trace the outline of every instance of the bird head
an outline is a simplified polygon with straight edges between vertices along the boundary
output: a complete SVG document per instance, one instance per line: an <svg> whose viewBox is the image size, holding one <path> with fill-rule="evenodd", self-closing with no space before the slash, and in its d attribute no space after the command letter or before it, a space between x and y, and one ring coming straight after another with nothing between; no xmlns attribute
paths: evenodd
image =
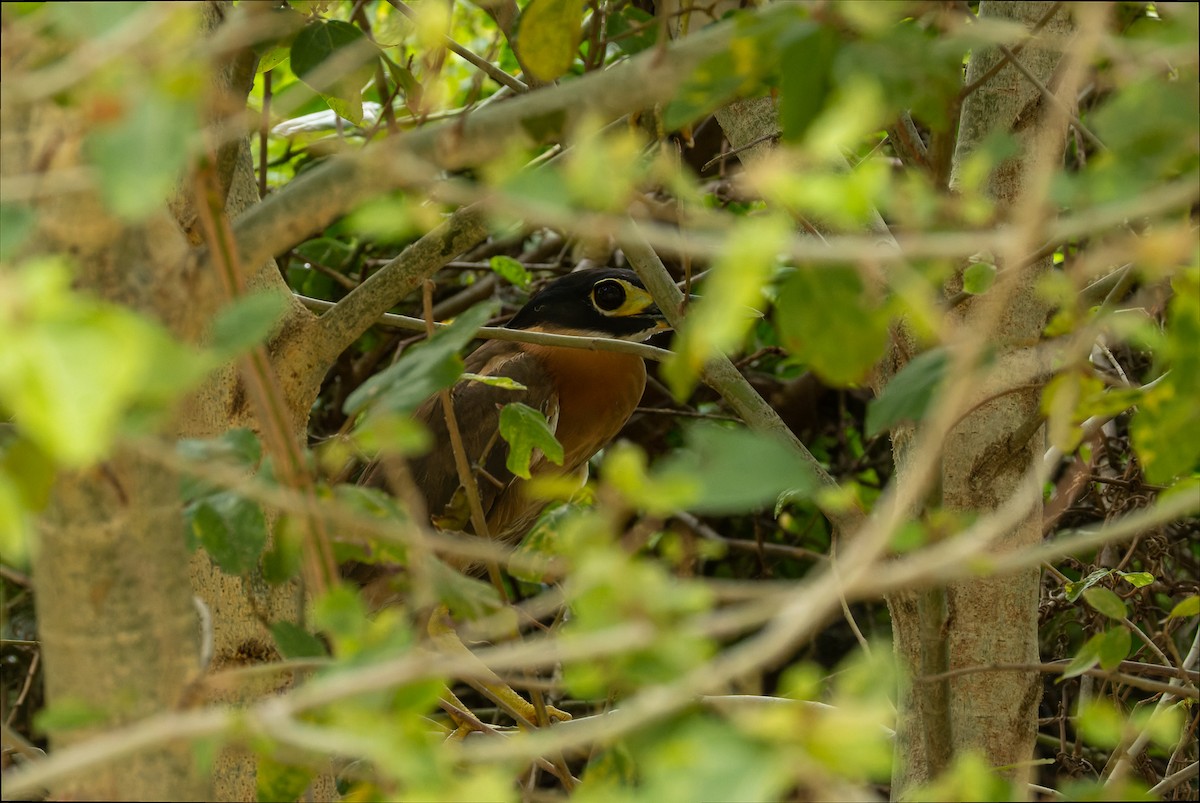
<svg viewBox="0 0 1200 803"><path fill-rule="evenodd" d="M585 336L601 336L641 342L655 333L667 330L670 326L635 273L631 270L614 268L599 268L574 272L556 279L537 291L508 324L508 328Z"/></svg>

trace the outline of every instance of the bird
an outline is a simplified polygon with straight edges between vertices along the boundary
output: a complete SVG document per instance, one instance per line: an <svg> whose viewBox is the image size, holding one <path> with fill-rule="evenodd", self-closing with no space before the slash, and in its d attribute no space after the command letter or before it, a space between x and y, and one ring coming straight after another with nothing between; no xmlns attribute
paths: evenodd
<svg viewBox="0 0 1200 803"><path fill-rule="evenodd" d="M641 400L648 376L642 357L633 354L492 339L475 349L464 361L465 374L449 391L451 406L484 516L486 532L476 532L451 445L450 427L438 393L424 401L412 415L430 432L433 450L409 460L408 473L434 526L510 542L517 540L533 525L547 502L527 493L527 482L507 469L508 443L499 436L501 408L518 401L542 413L564 452L561 465L535 453L530 465L531 477L574 474L585 481L588 461L618 435ZM552 280L535 293L507 324L506 328L534 332L642 341L671 327L636 274L628 269L604 267L578 270ZM486 680L470 683L521 722L537 722L537 709L480 665ZM393 599L388 572L362 564L343 568L374 609L386 606ZM441 651L469 660L472 655L457 637L444 604L429 613L427 632ZM369 485L383 485L391 472L368 470L362 481ZM469 574L481 566L448 558L446 562ZM564 712L546 705L545 714L555 722L571 718ZM453 716L459 735L473 729L470 722ZM477 379L503 377L513 381L507 387ZM443 697L461 709L463 705L448 688Z"/></svg>
<svg viewBox="0 0 1200 803"><path fill-rule="evenodd" d="M639 404L646 384L646 367L640 355L489 339L465 359L466 378L459 380L450 391L451 404L466 454L474 474L489 537L505 541L516 540L532 526L546 503L527 494L527 483L507 469L508 444L498 435L501 407L518 401L542 413L564 452L560 466L536 453L529 470L533 476L577 474L585 480L588 461L617 436ZM524 331L642 341L671 327L633 270L606 267L581 270L556 278L534 293L505 327ZM420 405L414 415L431 433L435 449L410 461L411 476L422 493L433 523L440 528L474 533L468 502L453 456L448 425L438 395ZM507 377L524 388L515 390L478 381L471 377Z"/></svg>

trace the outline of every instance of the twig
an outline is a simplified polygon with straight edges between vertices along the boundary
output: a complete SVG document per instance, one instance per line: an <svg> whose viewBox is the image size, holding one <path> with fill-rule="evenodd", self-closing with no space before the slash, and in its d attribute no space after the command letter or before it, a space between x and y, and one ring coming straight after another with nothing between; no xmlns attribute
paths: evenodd
<svg viewBox="0 0 1200 803"><path fill-rule="evenodd" d="M1023 50L1028 43L1033 40L1037 33L1056 15L1062 4L1061 2L1055 2L1030 30L1026 39L1014 46L1011 50L1005 47L1003 57L994 65L975 81L962 89L959 94L960 102L989 81L1012 59Z"/></svg>
<svg viewBox="0 0 1200 803"><path fill-rule="evenodd" d="M782 420L724 355L717 355L708 362L702 371L702 379L722 396L726 403L753 429L776 435L792 446L803 463L824 487L836 487L837 483ZM641 236L631 235L621 243L627 258L658 305L674 328L678 329L683 321L679 313L683 296L652 247ZM855 506L845 509L827 511L827 515L842 532L851 533L863 522L863 512Z"/></svg>
<svg viewBox="0 0 1200 803"><path fill-rule="evenodd" d="M274 457L283 482L301 492L305 500L305 571L310 590L317 594L324 593L337 579L337 566L323 521L316 513L318 505L311 477L306 469L299 445L290 430L291 417L265 346L258 344L241 362L241 377L256 414L259 428L268 452ZM232 240L232 235L216 179L209 167L196 175L196 206L202 228L213 254L222 288L228 300L236 299L244 290L244 273Z"/></svg>
<svg viewBox="0 0 1200 803"><path fill-rule="evenodd" d="M1061 113L1065 115L1072 125L1100 150L1107 151L1107 147L1078 117L1066 104L1019 60L1007 46L1001 44L997 47L1007 56L1015 68L1040 91L1043 97L1054 105Z"/></svg>
<svg viewBox="0 0 1200 803"><path fill-rule="evenodd" d="M476 536L486 540L491 540L486 515L483 510L477 484L470 460L467 455L458 424L450 391L448 387L439 392L440 404L444 415L457 474L467 496L472 524ZM426 317L425 322L427 336L432 336L434 329L432 314L432 297L433 283L427 280L423 286L423 303ZM498 564L490 560L487 565L489 576L503 603L507 605L510 601L501 576Z"/></svg>
<svg viewBox="0 0 1200 803"><path fill-rule="evenodd" d="M1024 672L1036 671L1054 674L1064 674L1069 667L1070 661L1065 660L1056 662L1027 664L1011 663L1001 663L958 668L935 675L914 677L914 682L939 682L961 676L983 672L1005 671ZM1089 676L1108 680L1152 692L1174 694L1200 700L1200 692L1193 689L1181 689L1180 687L1114 671L1093 667L1082 673Z"/></svg>
<svg viewBox="0 0 1200 803"><path fill-rule="evenodd" d="M595 351L609 351L640 356L655 361L662 361L671 355L670 351L641 343L610 338L562 335L498 327L481 327L477 332L477 338L560 346ZM422 319L391 313L384 313L377 319L376 323L408 331L424 331L426 325ZM335 303L296 294L297 298L306 306L317 311L334 309ZM434 323L434 329L443 328L450 324Z"/></svg>
<svg viewBox="0 0 1200 803"><path fill-rule="evenodd" d="M529 88L525 83L462 46L448 36L443 36L443 42L447 48L483 72L499 84L519 93L527 92ZM389 4L398 10L410 19L417 20L418 16L409 6L399 0L388 0Z"/></svg>
<svg viewBox="0 0 1200 803"><path fill-rule="evenodd" d="M1166 794L1184 783L1200 776L1200 762L1195 761L1186 767L1164 778L1158 783L1147 791L1147 795L1152 798L1163 798Z"/></svg>

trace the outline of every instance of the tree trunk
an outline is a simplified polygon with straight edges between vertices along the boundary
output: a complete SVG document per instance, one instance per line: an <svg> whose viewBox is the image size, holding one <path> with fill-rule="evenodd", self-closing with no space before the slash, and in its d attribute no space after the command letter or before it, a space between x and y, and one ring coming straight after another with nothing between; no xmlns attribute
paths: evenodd
<svg viewBox="0 0 1200 803"><path fill-rule="evenodd" d="M1033 754L1042 679L1034 672L978 672L940 683L912 683L901 690L893 796L899 796L932 778L958 756L974 749L1024 790ZM910 678L994 663L1030 664L1038 661L1039 570L1031 569L1003 576L987 576L920 593L904 592L890 596L895 649L903 675ZM1015 132L1021 152L994 169L988 188L1002 215L1019 225L1044 215L1044 181L1061 159L1066 131L1065 121L1049 114L1036 86L1009 64L964 101L951 185L956 188L963 163L985 137L995 132ZM942 508L987 515L1008 502L1027 473L1038 465L1044 450L1043 432L1038 426L1040 390L1033 388L993 398L975 409L952 429L945 444L940 487ZM1014 266L1007 293L976 295L953 312L963 333L987 325L999 357L989 372L989 386L1004 385L1004 352L1038 342L1050 308L1034 290L1037 277L1052 267L1049 258L1022 269L1016 263L1039 244L1017 242L1000 264ZM1050 11L1050 2L983 2L979 18L1018 21L1030 27ZM1040 496L1023 521L992 546L996 554L1021 549L1041 542ZM1043 83L1050 85L1062 52L1030 46L1018 57ZM1004 56L998 48L984 48L971 54L966 81L971 86ZM1067 12L1059 11L1043 30L1066 41L1071 30ZM911 442L903 433L893 441L901 482ZM1073 108L1074 90L1066 96Z"/></svg>
<svg viewBox="0 0 1200 803"><path fill-rule="evenodd" d="M187 684L197 678L200 651L198 619L190 597L176 477L130 454L119 452L109 460L85 470L60 473L41 524L33 571L48 699L52 708L65 709L80 703L104 715L103 729L179 705ZM37 249L44 254L73 254L78 287L156 318L180 336L191 330L190 299L203 296L203 288L180 277L165 278L159 271L185 254L183 239L165 212L134 228L111 218L94 192L45 194L32 203L38 216ZM53 791L69 799L204 799L210 795L205 781L196 774L189 745L167 745ZM49 103L26 105L3 104L4 174L51 174L77 168L84 121L72 110ZM53 747L60 748L101 732L95 727L50 732Z"/></svg>
<svg viewBox="0 0 1200 803"><path fill-rule="evenodd" d="M120 450L107 461L86 470L61 473L40 526L33 573L50 708L82 703L105 714L103 726L51 732L52 748L59 749L117 725L182 705L201 673L275 658L274 644L262 621L298 620L303 606L298 583L276 587L224 575L201 550L189 558L185 547L177 476L138 456ZM183 342L201 343L216 311L228 301L212 271L191 270L187 249L199 243L191 180L183 180L175 196L145 222L132 227L111 216L95 190L43 194L31 204L37 216L36 253L72 255L78 288L159 321ZM53 790L69 799L213 799L254 799L254 763L248 756L227 755L219 759L211 778L198 774L190 745L183 743L141 753L132 760ZM4 103L4 175L43 175L52 187L54 173L85 170L80 147L88 124L79 108L67 105ZM173 428L178 437L209 437L237 426L258 427L237 390L240 380L235 369L225 367L182 403ZM217 155L230 218L259 200L245 141ZM278 371L294 437L303 437L308 410L317 393L320 376L304 382ZM239 97L233 108L243 107L253 62L239 70L229 64L217 67L212 91ZM5 68L19 71L39 58L38 41L5 42ZM242 266L244 284L287 289L274 266ZM201 668L201 620L192 599L193 591L210 613L212 662ZM296 303L283 324L286 337L303 338L314 317ZM213 29L232 6L211 2L202 7L206 28ZM224 692L223 702L262 694L270 688ZM333 797L332 786L322 783L317 798Z"/></svg>

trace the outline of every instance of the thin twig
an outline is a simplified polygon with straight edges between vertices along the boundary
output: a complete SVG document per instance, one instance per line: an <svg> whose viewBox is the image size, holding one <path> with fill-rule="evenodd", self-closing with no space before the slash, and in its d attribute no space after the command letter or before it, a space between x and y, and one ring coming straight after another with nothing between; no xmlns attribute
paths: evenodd
<svg viewBox="0 0 1200 803"><path fill-rule="evenodd" d="M1027 67L1019 60L1007 46L1001 44L997 47L1009 58L1014 67L1039 90L1043 97L1055 106L1061 113L1065 115L1072 125L1086 137L1094 146L1103 151L1108 151L1107 147L1054 92L1050 89Z"/></svg>
<svg viewBox="0 0 1200 803"><path fill-rule="evenodd" d="M1068 670L1070 661L1064 660L1059 662L1025 664L1013 663L1002 663L965 667L947 671L938 674L914 677L914 683L939 682L961 676L983 672L1008 671L1021 672L1037 671L1054 674L1062 674ZM1082 674L1117 682L1151 692L1172 694L1200 700L1200 692L1194 689L1187 689L1135 676L1094 667L1087 670Z"/></svg>
<svg viewBox="0 0 1200 803"><path fill-rule="evenodd" d="M609 351L637 356L656 361L662 361L671 355L670 351L638 342L601 337L572 336L497 327L481 327L477 332L477 338L558 346L597 351ZM391 313L385 313L378 318L377 323L408 331L424 331L426 327L423 319ZM336 307L336 303L297 294L297 298L307 307L316 311L327 311ZM450 324L433 323L435 329L443 328Z"/></svg>
<svg viewBox="0 0 1200 803"><path fill-rule="evenodd" d="M477 68L498 83L520 93L526 92L529 88L525 83L494 65L456 42L448 36L443 35L443 42L447 48ZM418 16L414 10L399 0L388 0L389 4L398 10L410 19L417 20Z"/></svg>
<svg viewBox="0 0 1200 803"><path fill-rule="evenodd" d="M1027 38L1013 47L1010 52L1005 52L1002 58L994 65L975 81L962 89L959 94L960 102L989 81L1013 58L1015 54L1019 54L1044 26L1056 15L1062 4L1061 2L1055 2L1030 30Z"/></svg>
<svg viewBox="0 0 1200 803"><path fill-rule="evenodd" d="M266 347L260 344L241 360L241 377L256 414L259 428L268 452L274 457L283 482L301 492L306 502L304 559L306 579L313 594L324 593L337 579L338 574L328 533L321 518L316 513L318 505L314 487L296 439L290 431L291 418ZM235 300L244 290L245 274L240 263L215 177L209 167L196 175L196 206L203 231L213 253L223 291L228 299Z"/></svg>

